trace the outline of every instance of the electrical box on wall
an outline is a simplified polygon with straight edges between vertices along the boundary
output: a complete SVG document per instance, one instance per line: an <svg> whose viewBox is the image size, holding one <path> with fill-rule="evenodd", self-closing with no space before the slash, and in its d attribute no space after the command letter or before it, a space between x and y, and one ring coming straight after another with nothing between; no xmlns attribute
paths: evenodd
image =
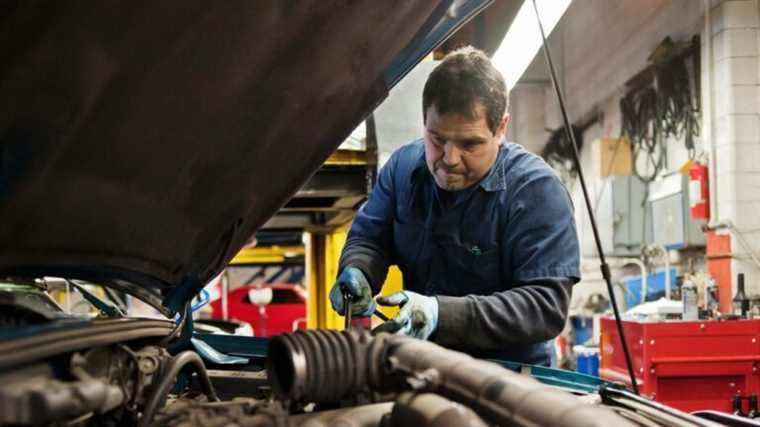
<svg viewBox="0 0 760 427"><path fill-rule="evenodd" d="M646 225L652 222L647 216L646 201L646 184L637 177L633 176L614 177L612 182L613 208L613 255L633 255L638 256L641 252L641 247L651 240L651 228Z"/></svg>
<svg viewBox="0 0 760 427"><path fill-rule="evenodd" d="M670 249L679 249L687 247L705 245L705 238L701 228L705 221L692 219L689 209L689 192L688 177L679 173L675 173L650 183L650 194L648 200L652 221L652 233L653 243L662 245Z"/></svg>
<svg viewBox="0 0 760 427"><path fill-rule="evenodd" d="M639 256L643 245L651 241L651 220L648 216L646 197L646 184L634 176L615 176L604 179L594 191L597 196L596 209L597 220L603 249L608 256ZM584 215L582 222L583 228L583 255L591 257L596 256L596 251L588 220Z"/></svg>

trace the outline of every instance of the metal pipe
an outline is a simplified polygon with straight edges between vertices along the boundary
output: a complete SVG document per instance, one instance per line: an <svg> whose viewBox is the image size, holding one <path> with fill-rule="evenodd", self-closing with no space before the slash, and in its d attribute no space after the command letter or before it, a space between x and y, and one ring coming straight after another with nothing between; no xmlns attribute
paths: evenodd
<svg viewBox="0 0 760 427"><path fill-rule="evenodd" d="M375 427L381 425L382 418L386 415L392 412L394 404L391 402L372 404L313 413L301 414L288 417L288 426L328 427L330 426L353 427Z"/></svg>
<svg viewBox="0 0 760 427"><path fill-rule="evenodd" d="M435 392L469 407L490 423L501 425L552 425L575 426L630 426L634 425L606 408L581 404L575 396L555 388L543 384L530 377L518 374L493 363L476 359L464 354L445 349L432 343L398 336L388 337L390 344L391 372L404 373L417 381L421 389Z"/></svg>
<svg viewBox="0 0 760 427"><path fill-rule="evenodd" d="M704 27L706 56L706 87L702 92L703 104L707 113L703 115L703 131L704 139L707 143L709 152L708 161L708 181L709 193L710 217L708 223L712 227L719 218L717 198L717 163L716 159L717 153L716 144L713 137L713 130L714 104L712 93L714 82L714 73L713 69L714 59L712 33L711 0L704 0L705 14Z"/></svg>
<svg viewBox="0 0 760 427"><path fill-rule="evenodd" d="M434 393L459 403L473 410L490 424L512 425L617 426L630 426L634 425L607 408L584 405L572 394L541 383L530 377L513 372L494 363L475 359L463 353L445 349L433 343L402 336L383 334L373 337L364 331L310 330L281 335L272 339L268 357L268 373L273 389L281 398L304 402L334 402L363 391L396 392L410 389Z"/></svg>
<svg viewBox="0 0 760 427"><path fill-rule="evenodd" d="M669 251L666 247L662 246L663 255L665 259L665 298L669 301L671 298L671 290L670 269Z"/></svg>
<svg viewBox="0 0 760 427"><path fill-rule="evenodd" d="M665 294L665 298L669 300L671 299L671 286L670 267L669 252L666 246L659 244L649 246L656 250L656 254L660 256L661 258L664 257L665 271L665 281L664 286Z"/></svg>
<svg viewBox="0 0 760 427"><path fill-rule="evenodd" d="M477 414L469 408L433 393L425 393L419 394L408 392L399 395L390 417L390 426L417 426L422 427L445 426L485 427L489 425Z"/></svg>
<svg viewBox="0 0 760 427"><path fill-rule="evenodd" d="M646 266L640 259L636 258L625 259L628 262L636 265L640 268L641 280L641 301L642 305L645 302L648 289L648 275L647 271Z"/></svg>

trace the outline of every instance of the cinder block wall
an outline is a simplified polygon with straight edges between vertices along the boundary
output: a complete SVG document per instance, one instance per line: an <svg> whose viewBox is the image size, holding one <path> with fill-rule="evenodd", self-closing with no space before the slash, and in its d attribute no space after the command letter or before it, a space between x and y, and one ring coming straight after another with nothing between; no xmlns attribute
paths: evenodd
<svg viewBox="0 0 760 427"><path fill-rule="evenodd" d="M715 144L715 160L717 175L715 194L717 202L715 218L719 221L731 221L737 226L731 237L732 250L735 256L732 262L733 289L735 290L737 273L743 272L747 275L748 293L760 296L760 270L749 256L750 249L757 254L760 247L760 68L758 58L760 54L760 30L758 4L755 0L726 0L722 1L712 1L710 9L712 52L708 43L703 43L703 60L712 74L704 73L703 87L712 87L712 91L706 95L706 101L712 103L711 125L707 119L705 133L712 132L712 140ZM709 140L705 140L705 147L709 147ZM744 237L745 246L740 237Z"/></svg>

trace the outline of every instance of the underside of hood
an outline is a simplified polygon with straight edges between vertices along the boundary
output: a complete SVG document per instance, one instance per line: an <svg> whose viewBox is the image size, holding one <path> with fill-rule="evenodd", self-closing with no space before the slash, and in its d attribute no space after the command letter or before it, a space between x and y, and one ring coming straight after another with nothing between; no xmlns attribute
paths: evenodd
<svg viewBox="0 0 760 427"><path fill-rule="evenodd" d="M0 273L7 275L62 274L106 281L117 279L137 283L164 299L171 310L180 309L210 278L217 274L263 223L278 210L405 73L461 25L487 5L488 0L384 1L369 0L235 1L216 2L179 0L178 1L60 2L22 1L6 3L0 16Z"/></svg>

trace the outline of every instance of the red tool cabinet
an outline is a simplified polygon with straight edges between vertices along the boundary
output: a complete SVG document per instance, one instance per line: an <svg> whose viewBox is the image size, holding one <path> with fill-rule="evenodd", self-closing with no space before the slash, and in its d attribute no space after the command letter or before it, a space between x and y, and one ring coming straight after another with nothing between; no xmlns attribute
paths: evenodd
<svg viewBox="0 0 760 427"><path fill-rule="evenodd" d="M757 371L760 366L760 320L736 320L732 321L688 321L644 322L624 321L623 325L639 387L640 393L672 407L688 412L704 409L733 412L733 401L737 395L743 397L743 412L748 412L748 397L760 394L760 378ZM630 384L625 361L614 319L602 318L600 326L600 378Z"/></svg>

